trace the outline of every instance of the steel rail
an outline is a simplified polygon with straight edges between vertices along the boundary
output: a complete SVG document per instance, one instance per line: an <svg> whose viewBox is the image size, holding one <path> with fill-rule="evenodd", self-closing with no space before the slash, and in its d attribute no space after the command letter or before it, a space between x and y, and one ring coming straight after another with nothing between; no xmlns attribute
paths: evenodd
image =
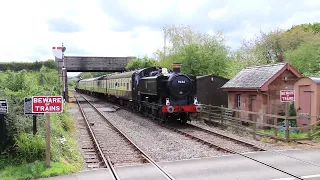
<svg viewBox="0 0 320 180"><path fill-rule="evenodd" d="M179 130L173 127L171 127L167 125L162 124L158 122L157 124L158 124L163 127L167 128L192 139L194 139L207 145L210 147L213 147L217 149L218 150L220 150L234 154L236 154L244 157L254 161L258 163L262 164L276 170L298 179L303 180L303 178L301 178L295 175L285 171L273 166L263 162L250 157L246 155L235 151L228 148L224 148L207 141L194 136ZM155 119L162 120L159 118L154 116L143 112L143 114L153 118Z"/></svg>
<svg viewBox="0 0 320 180"><path fill-rule="evenodd" d="M249 147L257 151L266 151L265 149L258 147L255 145L241 140L237 139L221 134L204 128L188 123L186 125L196 129L200 131L202 131L206 133L218 136L224 139L226 139L232 141L236 143L241 144L245 146Z"/></svg>
<svg viewBox="0 0 320 180"><path fill-rule="evenodd" d="M270 149L261 148L254 145L250 143L246 142L218 133L202 128L198 126L193 125L188 123L188 125L192 126L201 130L205 132L220 136L220 137L230 139L228 140L234 141L238 143L244 144L248 146L250 146L258 151L270 152L276 154L288 157L289 158L299 161L306 164L312 165L318 167L320 167L320 165L315 163L306 161L289 155L283 153ZM187 136L188 136L193 139L197 139L197 141L202 141L203 143L208 145L208 142L204 140L198 138L186 133L182 132L183 131L178 132L175 128L158 123L160 125L170 129L176 132L184 135L187 134ZM224 149L221 147L216 147L216 145L209 145L210 147L214 147L218 150L222 150L226 152L230 152L229 151L228 149ZM146 115L155 119L161 120L161 119L152 115L145 113L142 114ZM129 109L128 109L129 111L131 110ZM231 152L229 153L234 153L232 152Z"/></svg>
<svg viewBox="0 0 320 180"><path fill-rule="evenodd" d="M188 123L188 126L191 126L196 128L202 131L206 132L219 136L223 138L227 138L228 139L245 145L250 146L255 149L259 151L266 151L270 152L284 156L288 157L289 158L294 159L298 161L303 162L303 163L315 166L320 167L320 165L318 164L306 161L292 156L279 152L272 149L265 149L256 146L250 143L227 136L224 135L216 132L211 131L207 129L205 129L201 127L191 124Z"/></svg>
<svg viewBox="0 0 320 180"><path fill-rule="evenodd" d="M109 124L117 131L138 150L146 160L157 168L167 179L174 180L174 178L161 167L151 158L140 148L124 133L114 124L109 121L108 118L104 117L106 116L100 112L97 107L94 106L88 99L81 95L95 110L97 112L105 119L108 124Z"/></svg>
<svg viewBox="0 0 320 180"><path fill-rule="evenodd" d="M105 156L102 151L93 131L89 124L88 119L87 119L82 107L79 102L77 97L75 96L74 96L77 102L80 109L82 115L85 121L87 128L88 129L90 133L89 133L93 140L94 144L96 147L98 151L100 156L103 160L103 162L107 167L112 176L115 180L119 180L120 179L113 166L109 157L110 156Z"/></svg>
<svg viewBox="0 0 320 180"><path fill-rule="evenodd" d="M196 139L198 141L202 142L210 147L215 147L216 149L225 151L230 153L239 155L252 160L259 163L264 165L281 172L293 177L303 180L303 179L295 175L285 171L273 166L258 160L250 157L246 155L235 151L228 148L224 148L219 146L212 143L199 138L184 132L172 127L166 126L168 125L162 125L174 131L184 135L192 139Z"/></svg>
<svg viewBox="0 0 320 180"><path fill-rule="evenodd" d="M167 128L192 139L194 139L207 145L210 147L214 147L215 149L225 151L223 152L228 152L232 154L236 154L244 157L254 161L258 163L262 164L276 170L298 179L303 180L303 178L301 178L295 175L285 171L273 166L263 162L250 157L246 155L235 151L228 148L224 148L207 141L194 136L185 132L179 130L173 127L171 127L167 125L162 124L158 122L157 124L158 124L163 127ZM155 119L157 119L162 120L159 118L149 114L143 113L144 114Z"/></svg>

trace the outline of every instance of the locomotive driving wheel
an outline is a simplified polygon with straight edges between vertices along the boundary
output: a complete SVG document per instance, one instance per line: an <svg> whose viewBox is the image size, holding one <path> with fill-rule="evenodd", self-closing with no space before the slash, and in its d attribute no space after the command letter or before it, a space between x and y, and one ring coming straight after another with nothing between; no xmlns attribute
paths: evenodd
<svg viewBox="0 0 320 180"><path fill-rule="evenodd" d="M166 123L168 119L168 118L167 114L160 112L159 117L161 123Z"/></svg>

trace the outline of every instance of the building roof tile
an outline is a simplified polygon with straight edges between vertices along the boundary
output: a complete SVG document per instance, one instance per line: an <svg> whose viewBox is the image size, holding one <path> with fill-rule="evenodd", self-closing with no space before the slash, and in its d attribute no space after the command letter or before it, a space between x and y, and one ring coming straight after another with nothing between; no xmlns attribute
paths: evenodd
<svg viewBox="0 0 320 180"><path fill-rule="evenodd" d="M317 84L320 84L320 78L318 77L308 77Z"/></svg>
<svg viewBox="0 0 320 180"><path fill-rule="evenodd" d="M237 74L232 79L222 86L222 88L260 88L270 79L286 66L287 63L279 63L277 64L273 64L258 66L248 67L243 69Z"/></svg>

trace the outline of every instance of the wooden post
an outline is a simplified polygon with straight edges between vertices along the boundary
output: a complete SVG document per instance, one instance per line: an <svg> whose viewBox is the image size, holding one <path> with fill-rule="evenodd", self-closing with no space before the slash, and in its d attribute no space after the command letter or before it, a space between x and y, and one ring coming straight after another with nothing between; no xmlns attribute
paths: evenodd
<svg viewBox="0 0 320 180"><path fill-rule="evenodd" d="M252 114L254 118L253 119L254 123L253 124L253 139L256 140L256 129L257 123L256 125L257 121L256 118L257 120L257 118L255 114Z"/></svg>
<svg viewBox="0 0 320 180"><path fill-rule="evenodd" d="M311 129L312 131L311 122L311 115L309 115L308 122L307 121L308 133L308 137L310 141L311 139Z"/></svg>
<svg viewBox="0 0 320 180"><path fill-rule="evenodd" d="M236 121L236 134L240 133L239 132L240 125L241 121L237 120L239 119L239 113L238 111L235 111L235 118L238 118Z"/></svg>
<svg viewBox="0 0 320 180"><path fill-rule="evenodd" d="M221 105L221 115L220 116L221 120L220 118L221 122L220 124L221 128L223 128L223 120L224 116L223 118L224 110L225 109L222 109L223 106Z"/></svg>
<svg viewBox="0 0 320 180"><path fill-rule="evenodd" d="M288 101L285 105L285 134L286 142L289 142L289 121L288 117L289 105L288 107L289 102Z"/></svg>
<svg viewBox="0 0 320 180"><path fill-rule="evenodd" d="M46 113L46 166L49 167L50 167L50 113ZM49 95L51 94L48 92L46 92L47 97Z"/></svg>
<svg viewBox="0 0 320 180"><path fill-rule="evenodd" d="M0 144L6 143L5 142L5 133L6 135L5 130L5 125L4 118L4 114L0 113Z"/></svg>
<svg viewBox="0 0 320 180"><path fill-rule="evenodd" d="M35 113L33 116L33 135L36 135L37 131L37 117Z"/></svg>
<svg viewBox="0 0 320 180"><path fill-rule="evenodd" d="M278 128L274 127L273 130L274 128L274 136L277 137L278 132ZM277 118L273 118L273 124L278 127L277 122ZM278 141L278 140L276 137L275 140L276 144Z"/></svg>

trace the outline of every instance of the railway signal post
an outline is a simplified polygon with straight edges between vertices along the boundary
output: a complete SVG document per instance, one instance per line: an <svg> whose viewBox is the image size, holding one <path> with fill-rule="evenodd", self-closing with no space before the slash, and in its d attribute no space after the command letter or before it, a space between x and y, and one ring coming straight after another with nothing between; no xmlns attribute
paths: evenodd
<svg viewBox="0 0 320 180"><path fill-rule="evenodd" d="M61 113L63 110L63 97L61 96L49 96L49 94L47 91L46 96L33 96L32 99L32 113L45 113L46 115L46 166L49 167L50 165L50 113Z"/></svg>
<svg viewBox="0 0 320 180"><path fill-rule="evenodd" d="M66 73L65 62L64 53L66 49L66 46L65 48L63 42L62 44L62 59L63 65L62 69L63 83L63 96L64 100L67 100L66 87Z"/></svg>
<svg viewBox="0 0 320 180"><path fill-rule="evenodd" d="M64 53L66 50L66 48L62 42L62 46L60 47L52 47L53 53L56 58L61 59L62 59L62 65L61 72L59 69L59 73L61 73L62 88L61 93L62 91L62 95L65 101L68 101L67 84L67 72L65 64L65 60Z"/></svg>

